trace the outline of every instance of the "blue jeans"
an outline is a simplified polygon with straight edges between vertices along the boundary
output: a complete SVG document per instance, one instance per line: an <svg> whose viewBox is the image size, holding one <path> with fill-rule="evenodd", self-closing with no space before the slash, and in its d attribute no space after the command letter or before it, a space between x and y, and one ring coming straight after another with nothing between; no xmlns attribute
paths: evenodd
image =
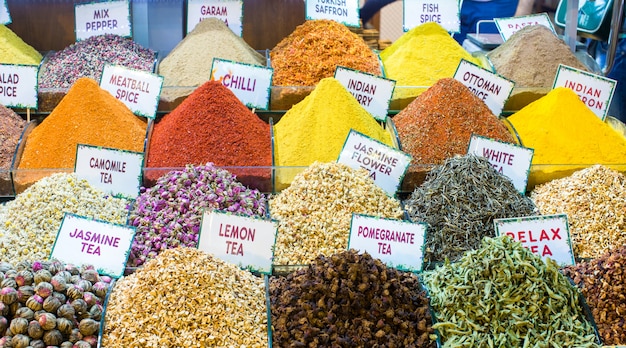
<svg viewBox="0 0 626 348"><path fill-rule="evenodd" d="M366 0L363 6L360 10L360 17L363 23L364 24L371 20L374 15L378 12L385 6L395 1L396 0Z"/></svg>
<svg viewBox="0 0 626 348"><path fill-rule="evenodd" d="M617 81L612 101L609 110L608 115L612 116L626 123L626 38L619 39L615 55L613 67L605 76ZM592 49L589 53L596 58L596 60L601 67L605 66L606 52L608 46L605 42L599 43L588 40L588 43Z"/></svg>
<svg viewBox="0 0 626 348"><path fill-rule="evenodd" d="M475 33L478 21L483 20L492 20L495 18L504 18L514 16L518 4L518 0L501 0L483 1L463 0L460 13L460 33L454 33L454 39L460 44L462 44L468 33ZM480 33L499 33L496 26L493 22L480 24Z"/></svg>

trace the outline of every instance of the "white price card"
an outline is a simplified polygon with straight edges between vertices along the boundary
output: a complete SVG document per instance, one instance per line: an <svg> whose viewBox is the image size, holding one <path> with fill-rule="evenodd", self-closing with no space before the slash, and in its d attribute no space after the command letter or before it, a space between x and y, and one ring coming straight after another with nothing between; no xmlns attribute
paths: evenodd
<svg viewBox="0 0 626 348"><path fill-rule="evenodd" d="M495 116L500 115L504 107L506 101L509 97L514 87L514 82L480 67L464 59L462 59L454 75L454 78L464 84L474 94L486 104Z"/></svg>
<svg viewBox="0 0 626 348"><path fill-rule="evenodd" d="M243 0L187 0L187 26L186 31L188 35L195 27L199 23L203 20L209 18L216 18L220 19L237 35L241 37L242 35Z"/></svg>
<svg viewBox="0 0 626 348"><path fill-rule="evenodd" d="M387 117L390 102L395 86L395 81L344 67L337 66L334 77L354 96L361 106L373 115L375 119L385 122Z"/></svg>
<svg viewBox="0 0 626 348"><path fill-rule="evenodd" d="M560 87L564 87L569 88L577 94L582 102L602 120L604 121L607 115L614 93L617 81L598 75L594 74L578 69L560 64L553 84L553 88Z"/></svg>
<svg viewBox="0 0 626 348"><path fill-rule="evenodd" d="M411 156L397 149L388 146L363 134L351 129L338 158L337 162L345 164L354 169L364 168L368 171L370 176L378 186L380 186L389 196L394 196L412 160Z"/></svg>
<svg viewBox="0 0 626 348"><path fill-rule="evenodd" d="M404 9L403 28L404 32L428 22L436 22L449 32L460 33L460 1L456 0L403 0Z"/></svg>
<svg viewBox="0 0 626 348"><path fill-rule="evenodd" d="M507 235L520 243L534 253L540 256L544 259L549 258L553 260L558 264L562 266L575 264L569 230L568 220L566 214L557 214L553 215L533 216L526 217L497 219L493 219L497 236Z"/></svg>
<svg viewBox="0 0 626 348"><path fill-rule="evenodd" d="M547 13L541 13L525 16L512 17L502 18L494 18L495 23L503 40L506 41L516 32L527 26L534 25L543 25L550 29L553 33L555 31L554 27Z"/></svg>
<svg viewBox="0 0 626 348"><path fill-rule="evenodd" d="M37 79L38 73L38 66L28 65L12 65L0 64L0 104L8 107L23 108L37 108L38 98L38 83Z"/></svg>
<svg viewBox="0 0 626 348"><path fill-rule="evenodd" d="M79 265L93 265L99 274L107 275L116 278L123 276L130 250L136 231L136 227L115 224L104 221L92 219L68 213L65 213L50 255L50 259L57 259L64 262Z"/></svg>
<svg viewBox="0 0 626 348"><path fill-rule="evenodd" d="M75 166L75 172L78 178L87 180L93 186L115 196L134 199L138 196L142 182L142 172L144 157L144 153L116 149L99 147L82 144L78 144L77 148Z"/></svg>
<svg viewBox="0 0 626 348"><path fill-rule="evenodd" d="M164 78L155 74L139 70L132 69L121 66L106 64L103 69L100 82L100 87L110 93L117 99L124 103L131 111L137 115L154 119L156 115Z"/></svg>
<svg viewBox="0 0 626 348"><path fill-rule="evenodd" d="M369 253L372 257L380 259L389 266L405 271L422 271L426 229L426 223L415 223L399 220L387 219L363 215L353 214L352 216L348 248Z"/></svg>
<svg viewBox="0 0 626 348"><path fill-rule="evenodd" d="M305 0L305 18L308 20L324 19L333 20L347 26L358 27L360 26L359 6L359 0Z"/></svg>
<svg viewBox="0 0 626 348"><path fill-rule="evenodd" d="M513 144L503 142L473 134L471 135L467 153L487 158L496 171L508 177L512 182L515 188L523 195L525 194L534 150Z"/></svg>
<svg viewBox="0 0 626 348"><path fill-rule="evenodd" d="M269 109L270 88L274 69L214 58L212 66L210 80L220 81L226 87L232 91L238 98L241 102L250 108Z"/></svg>
<svg viewBox="0 0 626 348"><path fill-rule="evenodd" d="M79 41L95 36L107 34L113 34L125 37L132 37L130 14L130 4L128 0L117 0L115 1L95 2L91 3L75 5L75 22L76 40Z"/></svg>
<svg viewBox="0 0 626 348"><path fill-rule="evenodd" d="M270 274L272 270L273 253L278 225L277 220L268 220L218 211L211 211L205 210L202 217L198 249L210 253L223 260L253 271L265 274Z"/></svg>
<svg viewBox="0 0 626 348"><path fill-rule="evenodd" d="M0 24L8 25L12 22L9 10L7 4L6 0L2 1L0 1Z"/></svg>

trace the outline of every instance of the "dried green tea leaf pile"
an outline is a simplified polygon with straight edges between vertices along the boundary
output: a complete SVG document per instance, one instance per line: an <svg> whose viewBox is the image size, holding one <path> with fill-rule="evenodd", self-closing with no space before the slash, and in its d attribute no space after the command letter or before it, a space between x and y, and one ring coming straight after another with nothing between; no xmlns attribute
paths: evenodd
<svg viewBox="0 0 626 348"><path fill-rule="evenodd" d="M493 238L485 237L480 248L467 253L456 263L446 263L432 271L425 271L422 278L429 291L437 322L433 327L439 331L444 347L599 347L592 324L586 320L580 301L580 293L559 270L558 265L550 260L546 263L541 258L507 236Z"/></svg>
<svg viewBox="0 0 626 348"><path fill-rule="evenodd" d="M270 296L274 347L435 347L435 343L431 339L434 333L427 298L415 274L396 270L385 265L379 259L374 259L368 254L359 254L354 250L348 250L327 257L319 256L310 267L296 271L285 277L272 278L270 282Z"/></svg>
<svg viewBox="0 0 626 348"><path fill-rule="evenodd" d="M441 165L435 167L429 174L425 182L412 193L404 203L405 209L413 222L426 222L428 226L426 238L425 262L442 262L447 258L451 261L458 260L466 251L480 248L482 238L495 236L493 219L528 216L536 214L536 209L532 201L518 192L508 178L498 173L485 158L473 155L449 158Z"/></svg>

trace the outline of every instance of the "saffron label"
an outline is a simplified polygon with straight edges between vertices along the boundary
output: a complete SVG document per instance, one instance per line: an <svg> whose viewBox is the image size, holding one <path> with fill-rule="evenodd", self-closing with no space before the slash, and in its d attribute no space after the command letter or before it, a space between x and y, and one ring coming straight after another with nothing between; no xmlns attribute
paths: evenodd
<svg viewBox="0 0 626 348"><path fill-rule="evenodd" d="M337 162L345 164L352 168L357 169L361 168L366 169L373 180L379 186L390 196L394 196L405 174L412 159L410 155L382 143L352 129L349 134L339 155Z"/></svg>
<svg viewBox="0 0 626 348"><path fill-rule="evenodd" d="M571 265L575 264L570 237L568 221L566 214L557 214L553 215L548 215L501 219L493 219L497 236L506 235L512 238L534 253L545 259L549 258L555 261L559 266Z"/></svg>
<svg viewBox="0 0 626 348"><path fill-rule="evenodd" d="M31 108L36 109L38 102L38 84L37 80L38 72L38 66L28 65L16 65L0 64L0 104L8 107L23 108Z"/></svg>
<svg viewBox="0 0 626 348"><path fill-rule="evenodd" d="M187 0L187 24L186 31L188 35L195 27L199 23L203 20L209 18L217 18L221 20L237 35L241 37L242 33L243 1L241 0Z"/></svg>
<svg viewBox="0 0 626 348"><path fill-rule="evenodd" d="M155 74L139 70L131 69L121 66L106 64L103 69L100 82L100 87L110 93L117 99L124 103L131 111L137 115L153 119L155 119L162 88L163 81L163 77Z"/></svg>
<svg viewBox="0 0 626 348"><path fill-rule="evenodd" d="M553 88L560 87L565 87L569 88L577 94L581 101L601 119L604 121L606 117L614 94L617 81L612 79L560 64L553 84Z"/></svg>
<svg viewBox="0 0 626 348"><path fill-rule="evenodd" d="M278 225L277 220L267 220L234 214L226 212L205 210L202 217L198 249L210 253L223 260L237 265L242 268L265 274L271 274L272 268L273 253Z"/></svg>
<svg viewBox="0 0 626 348"><path fill-rule="evenodd" d="M434 22L439 24L449 32L457 33L460 32L460 2L456 0L403 0L404 11L403 20L403 29L405 32L415 27L428 22Z"/></svg>
<svg viewBox="0 0 626 348"><path fill-rule="evenodd" d="M359 0L305 0L305 18L308 20L323 19L333 20L347 26L358 27L360 26L359 8Z"/></svg>
<svg viewBox="0 0 626 348"><path fill-rule="evenodd" d="M494 18L495 23L503 40L506 41L516 32L527 26L534 25L543 25L550 29L552 32L556 32L547 13L540 13L526 16L511 17L503 18Z"/></svg>
<svg viewBox="0 0 626 348"><path fill-rule="evenodd" d="M362 253L366 252L383 261L387 265L405 271L422 271L426 229L426 223L415 223L399 220L387 219L363 215L353 214L352 218L348 245L348 249L355 249Z"/></svg>
<svg viewBox="0 0 626 348"><path fill-rule="evenodd" d="M98 273L117 278L123 276L130 250L136 231L136 227L115 224L104 221L87 218L69 213L65 213L50 255L50 259L57 259L63 262L78 265L90 264L94 266Z"/></svg>
<svg viewBox="0 0 626 348"><path fill-rule="evenodd" d="M8 25L12 22L9 10L7 4L6 0L2 1L0 1L0 24Z"/></svg>
<svg viewBox="0 0 626 348"><path fill-rule="evenodd" d="M525 194L534 150L520 146L495 140L477 135L473 134L471 137L467 153L485 157L491 163L495 170L509 178L512 182L515 188L523 195Z"/></svg>
<svg viewBox="0 0 626 348"><path fill-rule="evenodd" d="M215 58L214 57L212 66L210 80L219 81L234 93L241 102L250 108L269 109L270 89L273 73L273 69Z"/></svg>
<svg viewBox="0 0 626 348"><path fill-rule="evenodd" d="M500 115L504 107L506 101L509 97L514 87L514 82L480 67L464 59L462 59L454 75L454 78L464 84L475 95L485 103L496 116Z"/></svg>
<svg viewBox="0 0 626 348"><path fill-rule="evenodd" d="M142 181L142 168L144 157L143 153L88 145L82 144L78 144L76 153L75 172L78 178L87 180L93 186L105 192L114 196L132 199L138 197Z"/></svg>
<svg viewBox="0 0 626 348"><path fill-rule="evenodd" d="M337 66L334 77L352 94L362 107L372 114L376 120L385 122L387 117L390 102L395 86L395 81L351 69L345 67Z"/></svg>
<svg viewBox="0 0 626 348"><path fill-rule="evenodd" d="M113 34L125 37L132 37L132 29L130 17L130 4L128 0L96 2L85 4L79 4L75 5L75 21L76 41L81 41L93 36L97 36L107 34Z"/></svg>

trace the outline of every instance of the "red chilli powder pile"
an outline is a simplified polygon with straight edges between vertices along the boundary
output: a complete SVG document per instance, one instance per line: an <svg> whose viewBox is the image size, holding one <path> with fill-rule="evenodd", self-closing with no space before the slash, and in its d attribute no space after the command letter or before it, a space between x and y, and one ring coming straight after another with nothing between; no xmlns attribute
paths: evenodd
<svg viewBox="0 0 626 348"><path fill-rule="evenodd" d="M237 176L239 181L250 187L269 193L272 160L271 147L270 126L247 108L230 90L217 81L208 81L199 87L177 107L155 124L148 149L146 177L147 182L153 182L169 170L150 170L150 168L179 168L190 164L199 165L211 162L220 167L224 167ZM230 168L243 166L248 167L268 167L266 168Z"/></svg>

